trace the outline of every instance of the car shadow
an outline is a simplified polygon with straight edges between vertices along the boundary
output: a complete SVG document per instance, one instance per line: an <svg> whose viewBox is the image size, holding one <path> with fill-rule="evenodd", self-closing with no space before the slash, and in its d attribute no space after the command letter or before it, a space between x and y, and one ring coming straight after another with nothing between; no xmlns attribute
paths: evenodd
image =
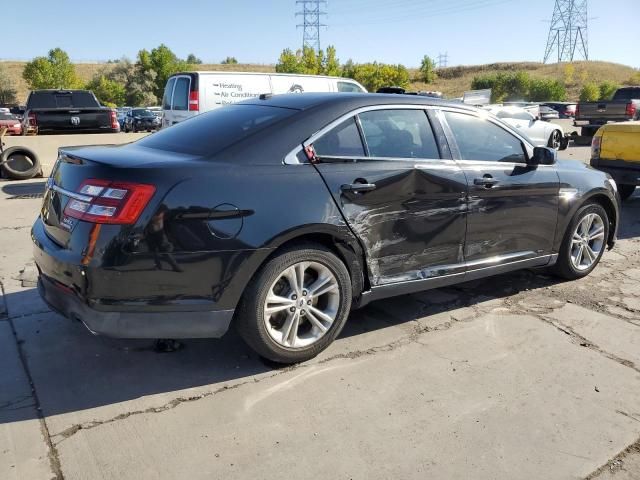
<svg viewBox="0 0 640 480"><path fill-rule="evenodd" d="M185 340L180 348L170 353L156 351L153 341L113 339L91 335L81 323L66 319L48 310L33 287L16 292L5 293L5 300L23 357L34 385L44 416L52 416L107 406L155 395L190 389L200 389L196 394L254 380L257 375L266 374L279 367L264 361L249 349L233 329L220 339ZM499 276L490 282L479 280L440 289L375 302L362 309L353 312L339 338L330 349L339 355L368 343L367 333L403 325L414 320L496 299L509 297L523 291L543 290L561 281L540 271L525 270ZM620 238L640 236L640 197L625 204ZM0 404L0 424L36 418L34 408L13 408L11 404ZM10 415L3 415L3 410L12 410Z"/></svg>
<svg viewBox="0 0 640 480"><path fill-rule="evenodd" d="M621 221L620 227L618 233L618 239L627 239L636 237L640 237L640 188L637 188L633 196L622 204Z"/></svg>
<svg viewBox="0 0 640 480"><path fill-rule="evenodd" d="M46 181L35 181L37 182L21 183L10 183L2 185L0 188L4 194L8 195L7 199L19 199L42 198L44 194L46 183Z"/></svg>

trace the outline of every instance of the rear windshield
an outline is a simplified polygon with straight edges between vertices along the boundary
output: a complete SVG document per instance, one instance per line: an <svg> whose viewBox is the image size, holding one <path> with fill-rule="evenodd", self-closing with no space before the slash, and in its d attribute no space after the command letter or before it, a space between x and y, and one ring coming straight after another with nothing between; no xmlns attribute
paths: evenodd
<svg viewBox="0 0 640 480"><path fill-rule="evenodd" d="M62 91L58 92L54 91L33 91L29 97L28 104L28 109L39 108L91 108L100 106L91 92L85 91Z"/></svg>
<svg viewBox="0 0 640 480"><path fill-rule="evenodd" d="M12 114L8 113L0 113L0 120L18 120L20 119L16 116Z"/></svg>
<svg viewBox="0 0 640 480"><path fill-rule="evenodd" d="M150 148L165 150L200 156L204 156L216 154L234 143L295 114L297 110L276 107L255 105L228 105L207 113L202 114L163 130L138 141L138 145Z"/></svg>
<svg viewBox="0 0 640 480"><path fill-rule="evenodd" d="M625 88L617 90L613 97L613 100L625 100L640 99L640 87L636 88Z"/></svg>

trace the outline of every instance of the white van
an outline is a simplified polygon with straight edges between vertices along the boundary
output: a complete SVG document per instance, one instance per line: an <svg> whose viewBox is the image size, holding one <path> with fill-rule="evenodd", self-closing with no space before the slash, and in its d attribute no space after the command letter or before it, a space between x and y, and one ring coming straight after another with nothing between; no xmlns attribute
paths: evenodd
<svg viewBox="0 0 640 480"><path fill-rule="evenodd" d="M365 88L357 82L349 78L307 75L254 73L244 72L226 72L199 71L174 74L168 79L163 98L163 127L169 126L201 113L209 111L227 104L231 104L267 93L275 94L313 92L366 92Z"/></svg>

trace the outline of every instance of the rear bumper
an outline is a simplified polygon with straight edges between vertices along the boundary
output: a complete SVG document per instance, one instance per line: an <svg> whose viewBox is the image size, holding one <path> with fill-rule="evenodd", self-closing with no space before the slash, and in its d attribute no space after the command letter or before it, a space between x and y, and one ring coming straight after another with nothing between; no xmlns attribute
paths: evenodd
<svg viewBox="0 0 640 480"><path fill-rule="evenodd" d="M235 310L204 311L164 312L157 311L151 312L115 312L99 311L91 308L76 295L63 286L41 274L38 283L39 292L44 301L55 311L68 318L81 321L93 334L121 338L218 338L224 335L228 329Z"/></svg>

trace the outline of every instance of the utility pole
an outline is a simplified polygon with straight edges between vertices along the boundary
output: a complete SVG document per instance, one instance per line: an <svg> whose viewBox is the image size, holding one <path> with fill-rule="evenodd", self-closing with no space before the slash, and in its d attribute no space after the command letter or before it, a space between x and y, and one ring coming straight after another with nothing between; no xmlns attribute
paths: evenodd
<svg viewBox="0 0 640 480"><path fill-rule="evenodd" d="M321 18L327 13L320 8L326 6L326 0L296 0L296 6L302 9L296 12L296 16L302 16L302 23L297 25L297 28L303 27L303 47L308 47L317 52L321 49L320 38L320 28L328 25L321 23Z"/></svg>
<svg viewBox="0 0 640 480"><path fill-rule="evenodd" d="M440 53L438 54L437 59L437 64L438 68L448 67L448 52L443 53L445 54Z"/></svg>
<svg viewBox="0 0 640 480"><path fill-rule="evenodd" d="M580 57L588 61L588 31L587 0L555 0L555 4L547 41L543 62L546 63L551 58L554 51L557 51L557 62L569 61L573 61L575 57Z"/></svg>

